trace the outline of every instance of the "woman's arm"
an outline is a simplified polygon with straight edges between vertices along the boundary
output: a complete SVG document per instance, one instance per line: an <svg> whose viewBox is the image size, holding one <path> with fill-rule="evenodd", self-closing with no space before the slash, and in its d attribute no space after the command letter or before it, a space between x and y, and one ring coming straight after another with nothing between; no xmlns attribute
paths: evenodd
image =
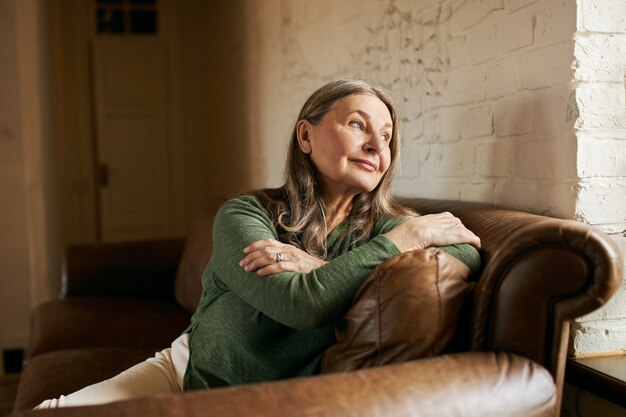
<svg viewBox="0 0 626 417"><path fill-rule="evenodd" d="M381 235L358 247L307 273L301 272L283 272L267 276L261 276L254 272L246 272L238 263L247 255L242 251L252 243L260 240L277 238L276 230L265 212L255 199L246 197L232 200L226 203L218 213L213 229L213 237L214 247L209 270L215 275L211 278L220 280L241 299L271 318L290 327L299 328L313 328L333 323L341 317L348 309L355 293L362 282L372 269L388 258L399 253L395 245L386 237Z"/></svg>
<svg viewBox="0 0 626 417"><path fill-rule="evenodd" d="M406 252L436 246L452 255L467 265L473 273L478 273L481 267L480 255L476 248L480 248L480 239L463 225L460 220L449 213L444 213L408 218L380 219L374 226L372 236L383 234L389 238L401 252ZM239 264L248 272L255 271L260 275L265 276L281 272L309 272L326 264L323 260L318 259L291 245L282 243L273 239L264 239L253 243L244 249L246 256ZM278 253L285 259L280 262L276 261ZM404 221L408 224L400 226Z"/></svg>

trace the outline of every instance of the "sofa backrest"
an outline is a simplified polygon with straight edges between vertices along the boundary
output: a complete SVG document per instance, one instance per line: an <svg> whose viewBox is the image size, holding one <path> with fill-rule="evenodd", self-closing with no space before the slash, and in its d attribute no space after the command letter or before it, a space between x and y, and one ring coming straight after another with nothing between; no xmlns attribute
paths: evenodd
<svg viewBox="0 0 626 417"><path fill-rule="evenodd" d="M226 200L222 199L215 199L208 204L195 218L190 232L188 236L184 251L178 267L174 289L176 301L186 310L191 314L195 312L201 296L202 290L202 274L210 258L212 251L212 231L213 221L221 204Z"/></svg>

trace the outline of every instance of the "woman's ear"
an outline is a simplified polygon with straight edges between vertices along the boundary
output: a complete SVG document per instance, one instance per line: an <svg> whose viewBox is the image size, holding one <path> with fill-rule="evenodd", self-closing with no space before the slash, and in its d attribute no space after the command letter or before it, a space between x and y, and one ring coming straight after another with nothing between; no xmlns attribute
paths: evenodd
<svg viewBox="0 0 626 417"><path fill-rule="evenodd" d="M296 131L298 143L301 150L306 154L311 154L312 150L310 139L311 125L307 120L303 119L297 122L296 127Z"/></svg>

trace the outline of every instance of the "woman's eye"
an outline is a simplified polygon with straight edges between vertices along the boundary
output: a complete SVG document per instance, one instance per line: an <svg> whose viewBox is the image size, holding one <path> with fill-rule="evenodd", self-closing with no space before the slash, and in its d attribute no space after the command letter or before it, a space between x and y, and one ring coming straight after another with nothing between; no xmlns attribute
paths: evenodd
<svg viewBox="0 0 626 417"><path fill-rule="evenodd" d="M350 121L349 124L350 126L355 127L362 130L364 129L364 126L362 122L361 121L353 120L354 121Z"/></svg>
<svg viewBox="0 0 626 417"><path fill-rule="evenodd" d="M391 137L391 135L387 133L382 133L381 136L384 141L389 141Z"/></svg>

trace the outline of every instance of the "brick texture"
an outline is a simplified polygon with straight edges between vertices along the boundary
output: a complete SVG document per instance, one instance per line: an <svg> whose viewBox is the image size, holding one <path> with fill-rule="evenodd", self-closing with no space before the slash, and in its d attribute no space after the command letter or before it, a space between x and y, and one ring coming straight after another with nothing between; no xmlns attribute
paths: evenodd
<svg viewBox="0 0 626 417"><path fill-rule="evenodd" d="M626 65L626 2L619 0L577 0L579 8L574 56L575 104L577 111L575 125L577 140L577 175L579 179L579 190L576 206L576 218L594 225L610 234L626 255L626 116L624 69ZM626 281L624 281L618 293L601 309L579 320L573 327L571 354L624 353L626 349Z"/></svg>

